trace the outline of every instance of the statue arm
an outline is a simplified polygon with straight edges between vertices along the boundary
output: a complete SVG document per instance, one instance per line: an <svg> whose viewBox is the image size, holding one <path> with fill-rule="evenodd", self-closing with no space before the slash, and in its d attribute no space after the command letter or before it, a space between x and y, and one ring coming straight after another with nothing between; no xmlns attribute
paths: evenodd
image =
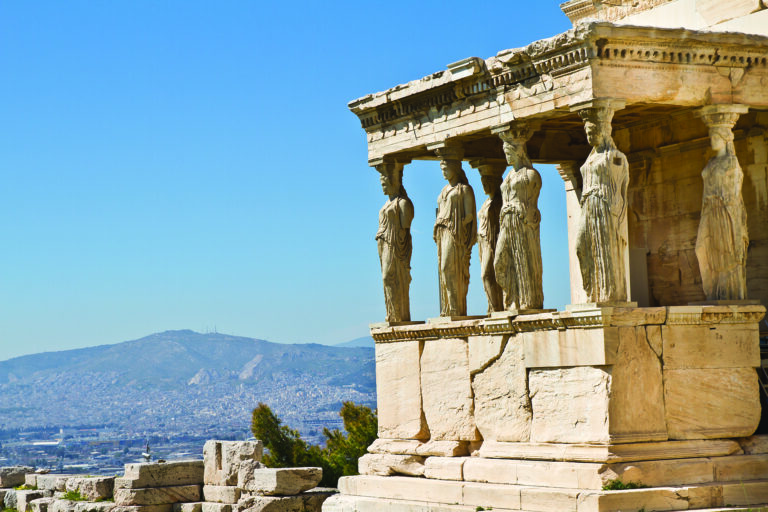
<svg viewBox="0 0 768 512"><path fill-rule="evenodd" d="M412 202L406 198L402 198L398 200L401 202L401 207L399 208L400 214L400 219L401 227L405 229L409 229L411 225L412 221L414 217L414 210Z"/></svg>
<svg viewBox="0 0 768 512"><path fill-rule="evenodd" d="M474 195L472 188L467 185L465 194L463 196L464 215L462 219L462 223L469 231L469 238L468 243L470 247L476 243L477 237L476 207Z"/></svg>

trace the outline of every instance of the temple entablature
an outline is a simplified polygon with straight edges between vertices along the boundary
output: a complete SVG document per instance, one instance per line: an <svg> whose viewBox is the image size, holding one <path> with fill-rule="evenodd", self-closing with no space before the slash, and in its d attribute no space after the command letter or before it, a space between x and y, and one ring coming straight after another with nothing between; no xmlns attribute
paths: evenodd
<svg viewBox="0 0 768 512"><path fill-rule="evenodd" d="M352 101L348 106L360 119L368 137L369 159L397 155L410 158L435 159L434 154L426 148L447 138L462 139L467 159L491 156L495 140L490 131L491 127L521 119L541 121L543 132L574 132L569 127L578 126L578 116L570 112L571 105L603 97L622 98L628 107L616 120L616 128L626 123L647 122L673 114L681 109L716 103L741 103L755 109L768 108L768 69L767 38L734 33L698 32L684 29L620 26L605 22L589 22L554 37L532 43L524 48L505 50L486 60L471 57L421 79ZM540 141L534 140L530 149L532 160L549 162L571 160L570 155L539 151Z"/></svg>

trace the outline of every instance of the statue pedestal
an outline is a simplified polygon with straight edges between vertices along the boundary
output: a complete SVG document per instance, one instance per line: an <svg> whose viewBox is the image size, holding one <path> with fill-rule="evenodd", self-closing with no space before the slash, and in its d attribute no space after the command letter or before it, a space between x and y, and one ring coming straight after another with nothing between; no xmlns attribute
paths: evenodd
<svg viewBox="0 0 768 512"><path fill-rule="evenodd" d="M359 462L361 476L343 478L339 484L341 494L325 502L325 512L374 510L473 511L482 509L603 511L624 510L679 510L768 503L768 436L752 436L762 416L756 367L760 365L758 323L766 313L763 305L733 306L604 307L522 316L371 329L376 345L379 438ZM647 487L633 490L602 490L614 479Z"/></svg>

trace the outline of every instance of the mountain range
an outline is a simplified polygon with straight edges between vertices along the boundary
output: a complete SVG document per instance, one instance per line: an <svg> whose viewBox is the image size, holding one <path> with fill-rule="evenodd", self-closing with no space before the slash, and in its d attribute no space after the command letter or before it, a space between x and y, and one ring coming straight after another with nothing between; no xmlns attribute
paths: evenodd
<svg viewBox="0 0 768 512"><path fill-rule="evenodd" d="M247 432L252 408L264 401L287 423L300 429L337 422L341 403L348 400L375 406L375 374L372 342L363 338L335 346L315 344L283 344L216 333L203 334L187 330L164 332L117 344L23 356L0 362L0 429L22 429L36 427L65 427L77 425L111 425L124 431L147 432L159 428L175 432L207 431L225 427Z"/></svg>

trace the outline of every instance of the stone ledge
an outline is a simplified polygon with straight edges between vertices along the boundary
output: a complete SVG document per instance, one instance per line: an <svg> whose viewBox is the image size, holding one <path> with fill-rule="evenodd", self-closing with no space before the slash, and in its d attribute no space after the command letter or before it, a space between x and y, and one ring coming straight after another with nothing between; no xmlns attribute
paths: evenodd
<svg viewBox="0 0 768 512"><path fill-rule="evenodd" d="M338 482L341 495L331 499L324 512L371 512L381 510L411 512L425 506L429 510L462 511L469 507L548 512L552 510L568 510L576 512L616 512L641 509L661 511L689 510L728 506L753 506L768 503L768 480L648 488L614 491L545 488L532 486L509 485L433 480L426 480L422 478L357 476L353 477L344 477ZM360 508L356 506L360 497L372 508ZM376 508L373 504L381 499L385 508Z"/></svg>
<svg viewBox="0 0 768 512"><path fill-rule="evenodd" d="M554 312L496 318L490 317L473 320L449 321L442 323L435 323L371 327L371 335L377 343L381 343L500 334L514 334L518 333L586 328L597 328L657 325L752 324L758 322L765 316L766 308L761 305L744 305L716 306L698 305L636 308L618 307L597 307L585 310Z"/></svg>
<svg viewBox="0 0 768 512"><path fill-rule="evenodd" d="M491 441L484 441L479 450L479 456L489 458L589 462L628 462L665 459L678 459L696 457L712 457L734 455L742 452L739 443L733 440L690 440L686 441L672 441L641 443L596 445L576 444L522 443L511 443Z"/></svg>

